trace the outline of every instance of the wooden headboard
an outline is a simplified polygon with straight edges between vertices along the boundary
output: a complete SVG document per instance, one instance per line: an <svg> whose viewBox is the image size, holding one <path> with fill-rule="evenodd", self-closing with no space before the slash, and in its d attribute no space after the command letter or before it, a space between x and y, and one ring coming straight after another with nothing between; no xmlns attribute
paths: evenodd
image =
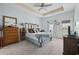
<svg viewBox="0 0 79 59"><path fill-rule="evenodd" d="M39 25L31 23L25 23L25 29L28 30L28 29L32 31L34 32L37 28L39 28ZM34 30L34 31L33 31L33 30Z"/></svg>

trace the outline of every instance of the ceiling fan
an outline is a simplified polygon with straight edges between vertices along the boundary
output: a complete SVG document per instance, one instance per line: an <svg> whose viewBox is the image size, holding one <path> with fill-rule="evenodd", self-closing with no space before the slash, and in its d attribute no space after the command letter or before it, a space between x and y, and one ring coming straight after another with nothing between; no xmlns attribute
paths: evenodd
<svg viewBox="0 0 79 59"><path fill-rule="evenodd" d="M46 11L46 7L52 6L52 4L44 3L38 3L33 6L40 7L39 10L40 12L41 9L45 9Z"/></svg>

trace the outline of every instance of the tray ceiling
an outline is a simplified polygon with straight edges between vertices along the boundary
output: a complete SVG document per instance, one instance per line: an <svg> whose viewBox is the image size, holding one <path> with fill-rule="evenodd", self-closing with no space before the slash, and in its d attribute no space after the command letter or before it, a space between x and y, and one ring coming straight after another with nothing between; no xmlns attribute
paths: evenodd
<svg viewBox="0 0 79 59"><path fill-rule="evenodd" d="M73 10L75 5L74 3L51 3L51 5L46 7L44 7L40 10L39 10L41 7L34 6L37 4L41 5L41 3L19 3L18 5L23 8L27 9L31 12L37 15L43 17L41 16L45 17L43 16L49 16L57 14L68 11ZM47 5L49 3L44 3Z"/></svg>

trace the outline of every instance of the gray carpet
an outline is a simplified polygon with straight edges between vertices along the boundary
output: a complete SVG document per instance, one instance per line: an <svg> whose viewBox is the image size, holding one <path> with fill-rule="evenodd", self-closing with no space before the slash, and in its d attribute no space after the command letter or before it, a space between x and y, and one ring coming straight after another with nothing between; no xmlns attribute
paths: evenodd
<svg viewBox="0 0 79 59"><path fill-rule="evenodd" d="M24 41L10 45L7 46L2 48L1 50L0 48L0 55L62 55L63 49L63 40L61 39L53 39L52 41L45 45L41 48L36 48L38 47L26 41Z"/></svg>

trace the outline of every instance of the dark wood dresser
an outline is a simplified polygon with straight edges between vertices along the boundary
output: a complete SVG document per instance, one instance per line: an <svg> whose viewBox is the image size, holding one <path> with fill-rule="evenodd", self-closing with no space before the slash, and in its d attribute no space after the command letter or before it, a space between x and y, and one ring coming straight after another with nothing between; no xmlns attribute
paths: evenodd
<svg viewBox="0 0 79 59"><path fill-rule="evenodd" d="M20 31L20 39L21 41L25 40L25 32L26 34L25 28L21 28Z"/></svg>
<svg viewBox="0 0 79 59"><path fill-rule="evenodd" d="M4 46L9 44L14 43L19 41L18 34L18 28L16 27L4 27L3 32L4 36L3 34L4 39L3 40L3 44Z"/></svg>
<svg viewBox="0 0 79 59"><path fill-rule="evenodd" d="M2 48L3 44L3 31L0 31L0 48Z"/></svg>
<svg viewBox="0 0 79 59"><path fill-rule="evenodd" d="M3 44L3 37L0 37L0 48L2 48Z"/></svg>
<svg viewBox="0 0 79 59"><path fill-rule="evenodd" d="M74 55L79 54L79 38L71 37L63 37L64 41L63 39L63 54L66 55Z"/></svg>

